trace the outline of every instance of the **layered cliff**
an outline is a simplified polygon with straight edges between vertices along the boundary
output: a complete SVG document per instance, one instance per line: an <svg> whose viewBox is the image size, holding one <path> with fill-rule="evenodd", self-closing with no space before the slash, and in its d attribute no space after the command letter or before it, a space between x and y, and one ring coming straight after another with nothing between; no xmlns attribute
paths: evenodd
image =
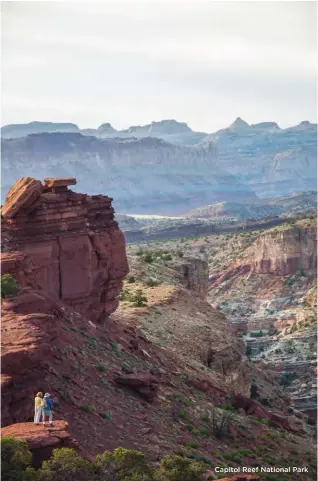
<svg viewBox="0 0 318 481"><path fill-rule="evenodd" d="M19 180L9 193L2 209L2 274L11 273L22 288L40 289L47 295L70 305L83 314L88 314L93 321L102 321L116 309L123 278L128 271L123 235L114 219L114 211L111 205L112 198L104 196L91 196L75 193L67 189L67 186L43 187L39 181L35 184L35 179L27 179L23 188ZM26 199L28 186L31 200ZM35 188L36 196L31 198ZM18 210L11 207L18 206Z"/></svg>
<svg viewBox="0 0 318 481"><path fill-rule="evenodd" d="M264 233L257 238L252 248L252 269L254 273L264 274L289 275L294 274L301 269L305 271L315 271L317 264L317 249L316 251L317 235L315 222L309 221L300 221L294 225L289 224L272 229Z"/></svg>

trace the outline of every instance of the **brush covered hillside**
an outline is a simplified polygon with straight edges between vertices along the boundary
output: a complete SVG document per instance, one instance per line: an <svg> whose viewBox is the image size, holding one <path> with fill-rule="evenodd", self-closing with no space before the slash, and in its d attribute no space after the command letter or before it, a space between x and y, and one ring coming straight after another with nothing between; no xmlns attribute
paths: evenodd
<svg viewBox="0 0 318 481"><path fill-rule="evenodd" d="M75 179L46 179L44 183L30 178L20 180L10 192L2 209L2 279L4 288L2 302L2 435L25 440L32 453L35 468L50 456L53 448L71 446L89 461L97 454L120 447L142 451L155 470L166 455L177 455L178 462L199 462L202 469L193 478L176 472L175 481L225 478L227 472L215 473L215 465L226 469L247 466L283 467L292 462L294 466L307 467L306 480L315 480L314 429L307 414L292 408L288 392L284 392L274 369L246 358L244 340L229 324L226 313L208 303L209 265L199 243L209 244L209 239L178 241L140 246L130 245L126 249L108 197L77 194L68 189ZM39 391L50 392L55 402L56 427L33 426L33 395ZM254 478L261 480L304 480L303 473L267 473ZM260 399L266 399L266 403L250 398L252 382L258 385ZM163 481L172 479L161 471L156 478ZM132 479L139 481L146 479L140 475Z"/></svg>
<svg viewBox="0 0 318 481"><path fill-rule="evenodd" d="M135 126L118 132L109 124L104 124L97 129L79 129L75 124L59 124L36 122L30 124L3 126L1 133L2 165L2 187L4 195L23 169L24 175L46 177L54 175L65 177L76 176L85 190L91 194L106 193L114 198L114 205L119 212L170 215L179 215L202 206L223 202L236 202L248 204L258 204L259 198L301 192L316 188L316 156L317 126L308 122L286 129L281 129L274 123L263 122L252 126L238 118L231 126L211 134L194 132L184 123L173 120L154 122L145 126Z"/></svg>

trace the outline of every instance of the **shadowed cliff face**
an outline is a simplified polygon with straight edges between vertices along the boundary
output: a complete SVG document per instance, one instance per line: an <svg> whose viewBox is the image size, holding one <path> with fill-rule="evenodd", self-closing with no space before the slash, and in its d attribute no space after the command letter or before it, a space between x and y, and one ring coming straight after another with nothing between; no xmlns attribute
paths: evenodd
<svg viewBox="0 0 318 481"><path fill-rule="evenodd" d="M123 278L128 272L123 235L114 219L114 211L111 205L111 198L104 196L89 196L64 190L56 192L50 191L41 193L27 210L21 204L21 209L11 218L2 219L2 251L2 274L11 273L22 287L28 287L41 290L50 297L67 303L83 314L88 314L93 321L101 321L116 309ZM4 209L11 203L9 199L4 205Z"/></svg>

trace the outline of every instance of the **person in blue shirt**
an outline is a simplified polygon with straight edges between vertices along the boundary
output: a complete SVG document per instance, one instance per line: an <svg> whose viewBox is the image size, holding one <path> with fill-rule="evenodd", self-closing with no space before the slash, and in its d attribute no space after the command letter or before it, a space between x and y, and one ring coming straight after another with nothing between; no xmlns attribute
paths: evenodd
<svg viewBox="0 0 318 481"><path fill-rule="evenodd" d="M53 401L50 397L50 393L46 393L43 399L42 408L43 409L42 414L43 425L45 425L45 417L48 416L49 418L49 423L52 427L53 423L53 416L52 411L53 405Z"/></svg>

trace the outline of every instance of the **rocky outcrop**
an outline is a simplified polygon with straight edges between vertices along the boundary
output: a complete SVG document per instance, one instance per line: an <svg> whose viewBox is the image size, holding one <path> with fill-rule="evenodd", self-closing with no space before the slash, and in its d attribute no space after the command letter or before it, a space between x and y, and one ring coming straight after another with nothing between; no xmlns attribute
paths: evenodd
<svg viewBox="0 0 318 481"><path fill-rule="evenodd" d="M22 209L26 210L30 207L35 203L42 193L43 189L41 182L35 179L28 177L19 179L9 191L5 199L4 205L1 210L2 218L9 219L13 217Z"/></svg>
<svg viewBox="0 0 318 481"><path fill-rule="evenodd" d="M26 441L33 456L32 464L36 468L40 467L43 461L48 459L51 457L53 449L65 447L77 448L78 444L71 436L68 431L68 423L65 421L55 421L54 426L50 426L34 425L34 423L19 423L1 428L1 437L10 436L19 440Z"/></svg>
<svg viewBox="0 0 318 481"><path fill-rule="evenodd" d="M115 378L115 383L126 386L136 392L141 396L148 401L152 401L157 393L158 387L158 379L151 374L145 373L130 373L132 374L122 375Z"/></svg>
<svg viewBox="0 0 318 481"><path fill-rule="evenodd" d="M206 296L208 289L209 282L209 278L208 263L198 258L185 257L180 265L176 265L176 269L180 276L181 283L183 284L185 288L197 294L203 298Z"/></svg>
<svg viewBox="0 0 318 481"><path fill-rule="evenodd" d="M256 239L253 250L254 257L253 262L253 272L263 274L290 275L294 274L301 269L307 271L316 269L317 262L316 245L317 241L316 226L309 226L301 225L295 226L279 227L263 234Z"/></svg>
<svg viewBox="0 0 318 481"><path fill-rule="evenodd" d="M21 287L42 290L46 295L69 304L83 314L87 314L92 321L103 321L116 309L123 278L129 271L125 251L125 243L123 235L114 219L114 211L111 205L112 199L101 195L91 196L75 193L66 189L56 192L43 192L36 200L36 205L30 214L30 200L15 203L16 207L11 211L10 218L2 218L2 274L11 273ZM20 185L36 186L38 193L42 184L34 179L20 179L11 190L16 193L15 197L21 200ZM65 184L74 183L75 179L47 179L47 188L67 187ZM4 204L2 211L8 213L11 196Z"/></svg>

